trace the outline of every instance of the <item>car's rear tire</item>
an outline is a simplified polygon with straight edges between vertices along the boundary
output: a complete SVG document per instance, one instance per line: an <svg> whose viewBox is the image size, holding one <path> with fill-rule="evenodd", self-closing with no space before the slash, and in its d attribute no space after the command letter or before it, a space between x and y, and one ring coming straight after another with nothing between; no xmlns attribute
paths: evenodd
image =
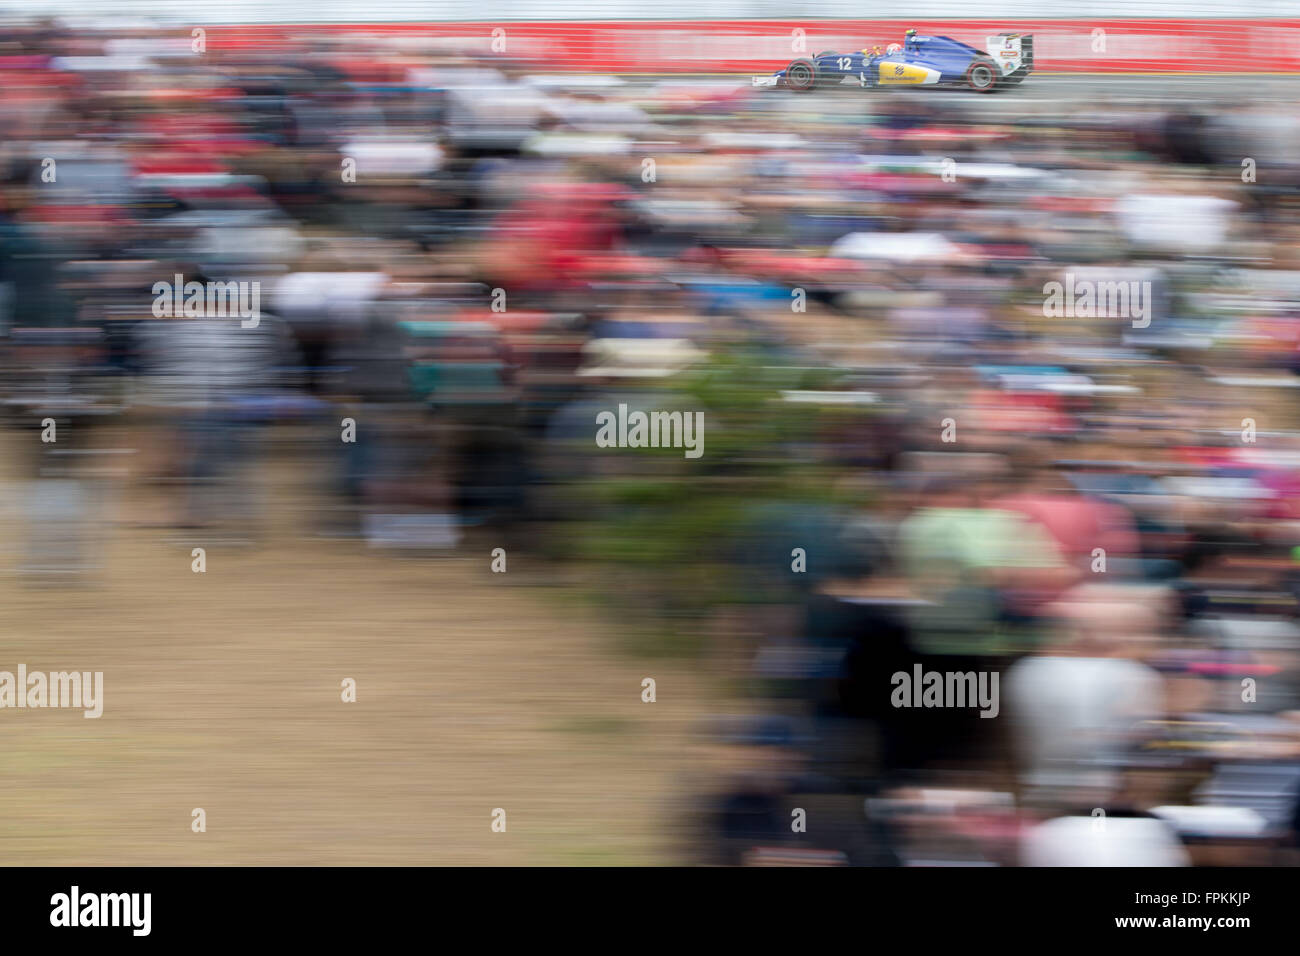
<svg viewBox="0 0 1300 956"><path fill-rule="evenodd" d="M966 84L972 91L982 93L992 93L998 86L999 71L996 63L990 60L974 60L968 68L966 75Z"/></svg>
<svg viewBox="0 0 1300 956"><path fill-rule="evenodd" d="M792 61L786 69L785 76L786 85L791 89L798 92L810 92L815 88L817 80L816 62L808 58L801 58Z"/></svg>

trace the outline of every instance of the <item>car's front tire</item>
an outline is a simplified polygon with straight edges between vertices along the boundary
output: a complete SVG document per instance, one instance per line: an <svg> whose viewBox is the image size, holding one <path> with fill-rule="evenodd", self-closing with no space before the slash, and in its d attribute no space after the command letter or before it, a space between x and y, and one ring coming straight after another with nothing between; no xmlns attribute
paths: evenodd
<svg viewBox="0 0 1300 956"><path fill-rule="evenodd" d="M785 81L788 88L798 92L810 92L816 87L817 79L817 73L815 61L808 58L800 58L791 62L785 72Z"/></svg>
<svg viewBox="0 0 1300 956"><path fill-rule="evenodd" d="M975 92L984 93L992 93L998 87L999 70L997 64L991 60L976 59L972 62L968 68L966 75L966 81L968 88Z"/></svg>

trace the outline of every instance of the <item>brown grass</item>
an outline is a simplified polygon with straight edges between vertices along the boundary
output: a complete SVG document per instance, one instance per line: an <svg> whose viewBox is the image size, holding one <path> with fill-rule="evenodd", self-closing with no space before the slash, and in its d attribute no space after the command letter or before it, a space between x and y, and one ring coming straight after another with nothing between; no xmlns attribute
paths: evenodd
<svg viewBox="0 0 1300 956"><path fill-rule="evenodd" d="M0 558L0 669L104 671L104 716L90 721L78 710L0 710L0 734L7 770L0 792L0 860L37 865L644 864L672 862L672 806L695 754L688 731L705 713L701 682L682 664L624 659L591 613L534 588L511 586L509 572L529 570L527 555L511 554L508 575L490 574L488 553L433 559L386 558L355 542L320 541L306 536L302 488L309 483L291 460L271 467L274 530L262 547L242 550L208 542L206 533L139 528L117 519L159 513L157 489L131 485L115 518L103 566L87 587L33 588L14 573L23 521L20 476L10 467L0 487L0 524L7 546ZM640 682L647 675L658 681L658 703L642 704ZM207 573L191 572L191 547L207 547ZM358 702L342 703L340 683L349 676L358 682ZM491 833L490 814L497 806L507 810L507 832ZM191 809L206 810L207 832L191 833ZM36 433L0 433L0 446L36 439Z"/></svg>

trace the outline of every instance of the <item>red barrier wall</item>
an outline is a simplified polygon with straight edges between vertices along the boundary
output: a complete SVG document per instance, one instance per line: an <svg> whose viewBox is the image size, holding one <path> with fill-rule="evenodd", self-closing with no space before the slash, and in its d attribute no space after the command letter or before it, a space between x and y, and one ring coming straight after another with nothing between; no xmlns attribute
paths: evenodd
<svg viewBox="0 0 1300 956"><path fill-rule="evenodd" d="M988 36L1003 31L1034 33L1036 69L1043 72L1125 73L1129 72L1300 73L1300 19L962 20L819 20L434 23L426 24L228 26L207 29L211 49L274 49L293 46L304 37L357 37L358 56L376 39L422 53L437 50L488 55L494 53L538 61L538 69L634 73L746 73L778 68L802 53L813 54L826 50L848 51L900 41L909 26L924 34L946 35L982 48Z"/></svg>

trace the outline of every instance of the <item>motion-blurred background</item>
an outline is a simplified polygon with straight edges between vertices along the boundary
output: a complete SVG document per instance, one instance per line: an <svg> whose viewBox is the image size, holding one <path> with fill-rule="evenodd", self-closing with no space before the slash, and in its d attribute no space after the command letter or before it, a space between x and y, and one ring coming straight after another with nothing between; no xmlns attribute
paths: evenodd
<svg viewBox="0 0 1300 956"><path fill-rule="evenodd" d="M1300 795L1300 22L1246 18L1227 4L32 4L0 18L0 669L104 671L104 714L1 710L0 859L18 863L786 863L952 866L1286 864L1294 861ZM907 26L977 44L1000 30L1034 32L1038 70L1014 91L752 90L747 72L777 70L798 53L897 42ZM703 413L702 448L601 448L596 415L619 408ZM893 675L997 675L997 716L973 708L899 706ZM159 282L242 283L258 300L253 321L158 314ZM1125 284L1134 314L1113 307L1052 311L1051 284ZM1253 5L1252 18L1285 17L1284 4Z"/></svg>

